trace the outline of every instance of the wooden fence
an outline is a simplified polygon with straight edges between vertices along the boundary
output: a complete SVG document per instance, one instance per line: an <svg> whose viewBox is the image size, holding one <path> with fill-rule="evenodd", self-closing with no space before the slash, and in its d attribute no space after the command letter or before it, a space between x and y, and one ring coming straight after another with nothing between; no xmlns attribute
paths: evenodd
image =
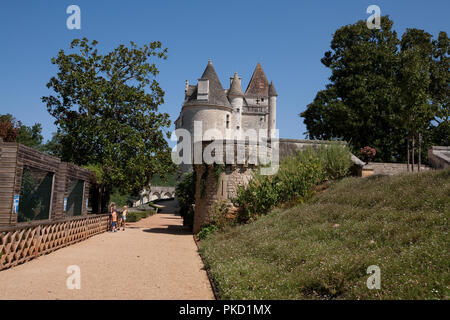
<svg viewBox="0 0 450 320"><path fill-rule="evenodd" d="M67 218L53 221L38 221L11 227L6 227L0 228L0 270L2 270L28 261L42 255L47 254L61 248L86 239L92 236L106 231L108 227L109 214L101 214Z"/></svg>

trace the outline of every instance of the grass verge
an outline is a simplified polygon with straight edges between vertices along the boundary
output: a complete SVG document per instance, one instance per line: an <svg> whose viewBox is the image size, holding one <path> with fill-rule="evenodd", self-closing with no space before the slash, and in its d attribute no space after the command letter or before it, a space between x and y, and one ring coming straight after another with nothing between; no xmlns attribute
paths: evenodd
<svg viewBox="0 0 450 320"><path fill-rule="evenodd" d="M221 299L448 299L450 279L449 230L448 220L450 215L450 170L408 174L390 177L346 178L338 182L333 182L327 190L315 196L305 204L286 209L276 209L252 223L230 228L215 233L200 243L200 251ZM381 290L369 290L365 284L369 276L366 271L372 264L381 268Z"/></svg>

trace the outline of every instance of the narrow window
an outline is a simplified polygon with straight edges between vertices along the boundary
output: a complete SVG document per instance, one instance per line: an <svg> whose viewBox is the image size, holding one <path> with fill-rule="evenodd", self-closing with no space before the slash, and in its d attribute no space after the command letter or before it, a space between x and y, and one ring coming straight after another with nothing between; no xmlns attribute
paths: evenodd
<svg viewBox="0 0 450 320"><path fill-rule="evenodd" d="M226 117L226 127L228 130L229 126L229 120L230 116L228 114Z"/></svg>

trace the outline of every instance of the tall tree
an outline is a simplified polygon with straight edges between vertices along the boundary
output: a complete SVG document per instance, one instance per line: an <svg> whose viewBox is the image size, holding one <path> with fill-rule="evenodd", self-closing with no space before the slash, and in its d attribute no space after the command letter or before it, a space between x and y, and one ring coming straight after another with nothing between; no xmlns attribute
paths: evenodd
<svg viewBox="0 0 450 320"><path fill-rule="evenodd" d="M424 135L424 147L433 144L438 144L448 140L449 127L448 120L449 79L448 38L445 33L440 33L438 40L432 41L431 35L422 30L408 29L400 41L392 28L393 22L387 17L381 17L381 30L367 28L365 21L342 27L335 32L331 44L331 51L326 52L321 62L331 70L330 82L325 89L318 92L313 102L300 114L304 119L309 137L319 139L346 139L357 149L369 145L377 149L376 161L404 161L407 155L407 139Z"/></svg>
<svg viewBox="0 0 450 320"><path fill-rule="evenodd" d="M321 61L326 67L331 69L330 83L325 90L320 91L314 100L300 116L304 117L304 122L307 127L309 138L328 139L337 138L349 141L357 148L369 145L376 148L378 159L391 161L400 152L394 147L398 144L399 134L394 124L397 119L398 109L397 97L399 93L396 85L396 76L398 64L397 50L399 43L396 32L392 30L393 22L387 17L382 17L380 30L368 29L365 21L360 21L355 24L342 27L335 32L331 44L331 51L327 51Z"/></svg>
<svg viewBox="0 0 450 320"><path fill-rule="evenodd" d="M401 49L399 53L400 59L398 77L401 95L400 96L401 116L402 121L399 125L403 124L407 136L408 150L410 141L412 141L411 157L412 163L411 169L414 170L416 141L420 142L418 155L420 169L421 149L421 138L437 111L429 103L430 94L429 90L431 82L432 44L431 35L422 30L414 29L407 29L401 40ZM408 155L408 170L409 168L409 153Z"/></svg>
<svg viewBox="0 0 450 320"><path fill-rule="evenodd" d="M446 146L450 145L450 71L450 41L446 32L440 32L438 38L433 41L433 59L431 69L431 82L430 84L431 102L437 111L435 116L430 125L430 132L427 140L435 144L446 145Z"/></svg>
<svg viewBox="0 0 450 320"><path fill-rule="evenodd" d="M164 130L170 125L169 114L158 112L158 106L163 103L164 92L155 79L159 72L153 59L167 59L167 49L162 48L161 42L155 42L139 47L131 41L129 46L121 45L108 53L102 55L97 48L98 42L84 38L72 40L70 47L71 53L66 53L63 49L50 61L58 67L58 73L48 81L47 87L53 89L54 94L42 98L49 112L55 119L55 123L58 127L58 139L61 144L61 155L63 160L97 168L97 174L102 184L99 189L108 192L114 187L125 193L135 193L148 184L150 179L155 173L163 174L172 168L170 152L166 139L170 134Z"/></svg>

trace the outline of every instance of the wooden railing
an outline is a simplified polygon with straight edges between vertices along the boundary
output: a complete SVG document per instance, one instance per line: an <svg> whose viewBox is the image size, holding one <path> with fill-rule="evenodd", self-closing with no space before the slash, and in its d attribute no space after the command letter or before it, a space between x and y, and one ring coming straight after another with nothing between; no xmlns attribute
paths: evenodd
<svg viewBox="0 0 450 320"><path fill-rule="evenodd" d="M106 231L108 227L108 214L101 214L67 218L54 221L40 221L9 227L0 228L0 270L6 269L25 262L58 249L86 239L92 236Z"/></svg>

